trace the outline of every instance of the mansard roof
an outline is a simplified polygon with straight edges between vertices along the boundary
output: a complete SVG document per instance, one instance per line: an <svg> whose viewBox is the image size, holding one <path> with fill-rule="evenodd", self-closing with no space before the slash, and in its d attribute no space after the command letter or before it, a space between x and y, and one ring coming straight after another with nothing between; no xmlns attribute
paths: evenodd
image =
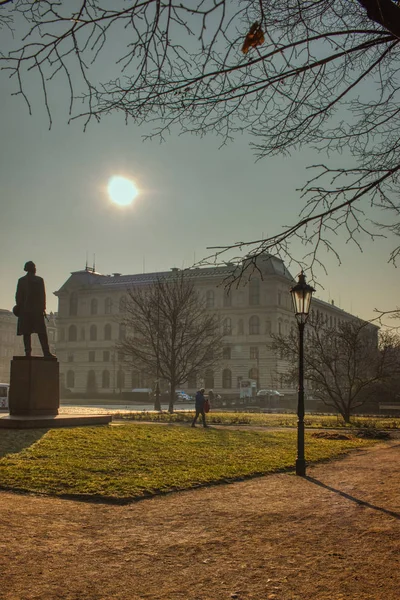
<svg viewBox="0 0 400 600"><path fill-rule="evenodd" d="M83 270L72 272L70 277L54 295L58 296L61 292L76 290L93 286L107 288L130 287L137 285L153 283L159 279L175 278L178 274L191 279L217 279L221 282L226 281L239 274L246 266L245 262L240 265L228 262L226 266L222 266L182 269L174 268L169 271L124 275L117 273L110 275L104 275L87 268ZM262 255L257 261L257 269L249 262L244 276L246 280L253 275L269 276L276 275L293 282L293 278L280 258L269 255Z"/></svg>

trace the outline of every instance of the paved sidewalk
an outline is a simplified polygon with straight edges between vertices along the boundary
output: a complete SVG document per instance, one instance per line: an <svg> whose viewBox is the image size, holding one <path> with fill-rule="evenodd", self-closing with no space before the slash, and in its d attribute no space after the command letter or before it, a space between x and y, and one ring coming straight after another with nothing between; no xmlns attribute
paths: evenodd
<svg viewBox="0 0 400 600"><path fill-rule="evenodd" d="M232 484L210 487L153 498L125 506L98 504L0 492L0 600L224 600L397 600L400 596L400 443L394 442L355 452L343 459L310 467L306 479L289 474L271 475Z"/></svg>

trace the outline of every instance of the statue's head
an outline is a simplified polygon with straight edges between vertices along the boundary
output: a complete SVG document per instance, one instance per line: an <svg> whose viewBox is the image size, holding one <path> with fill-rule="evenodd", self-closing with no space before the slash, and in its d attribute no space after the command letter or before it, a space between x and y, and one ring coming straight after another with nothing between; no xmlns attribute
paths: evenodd
<svg viewBox="0 0 400 600"><path fill-rule="evenodd" d="M24 267L24 271L28 272L26 273L31 273L35 274L36 272L36 266L34 262L33 261L29 261L25 263Z"/></svg>

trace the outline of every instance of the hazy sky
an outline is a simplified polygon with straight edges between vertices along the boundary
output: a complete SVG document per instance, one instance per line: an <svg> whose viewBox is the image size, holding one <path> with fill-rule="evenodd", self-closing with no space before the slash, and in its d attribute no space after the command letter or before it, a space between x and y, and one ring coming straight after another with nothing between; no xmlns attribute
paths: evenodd
<svg viewBox="0 0 400 600"><path fill-rule="evenodd" d="M274 234L284 225L295 221L302 204L297 190L307 178L304 166L321 160L305 150L288 158L265 159L256 163L246 136L238 137L235 142L219 150L219 140L211 136L204 139L173 135L163 144L142 141L143 131L132 125L126 126L120 116L112 116L83 132L81 121L69 125L64 87L52 87L53 126L50 131L39 91L33 82L30 90L34 113L30 117L22 99L10 95L15 88L0 71L1 205L0 233L1 271L0 308L12 309L16 282L23 273L24 261L33 260L46 283L49 310L57 310L57 300L51 293L60 287L72 271L84 268L87 253L91 264L96 254L96 270L102 273L120 272L124 274L167 270L174 266L187 267L210 253L206 246L227 244ZM374 307L389 311L399 304L399 272L387 262L390 251L400 240L363 240L364 253L338 238L337 247L342 259L341 267L332 257L323 257L329 273L318 272L323 289L317 295L324 300L334 299L337 305L364 318L372 318ZM111 204L106 192L107 180L113 175L124 175L134 179L141 191L132 208L122 209Z"/></svg>

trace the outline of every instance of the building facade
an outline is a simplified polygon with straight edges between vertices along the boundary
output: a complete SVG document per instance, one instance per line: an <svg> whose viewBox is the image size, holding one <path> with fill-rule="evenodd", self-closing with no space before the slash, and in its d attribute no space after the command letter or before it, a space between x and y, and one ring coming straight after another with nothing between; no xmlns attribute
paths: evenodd
<svg viewBox="0 0 400 600"><path fill-rule="evenodd" d="M0 383L9 383L10 375L10 361L14 355L24 355L23 337L16 335L17 327L17 319L11 311L0 308ZM51 352L55 354L56 324L56 315L50 313L46 324ZM37 335L33 333L32 338L32 354L40 356L42 355L41 347Z"/></svg>
<svg viewBox="0 0 400 600"><path fill-rule="evenodd" d="M258 389L277 389L285 393L294 392L285 387L286 361L280 359L270 348L272 334L287 334L293 326L297 328L289 290L295 281L280 259L267 255L260 258L251 278L228 290L223 283L232 271L232 266L183 270L184 276L192 280L199 294L204 300L208 309L220 316L224 334L223 358L219 369L194 381L182 382L181 388L193 393L201 384L222 395L238 393L240 380L248 378L256 380ZM141 387L154 387L154 381L150 381L135 365L128 367L115 349L115 345L121 334L119 321L123 313L128 290L138 286L144 286L176 274L177 269L166 272L130 275L103 275L87 268L73 273L56 293L59 301L57 317L57 353L60 363L61 387L75 394L88 394L94 396L111 395ZM314 298L312 303L313 311L319 311L333 327L353 317L335 306Z"/></svg>

